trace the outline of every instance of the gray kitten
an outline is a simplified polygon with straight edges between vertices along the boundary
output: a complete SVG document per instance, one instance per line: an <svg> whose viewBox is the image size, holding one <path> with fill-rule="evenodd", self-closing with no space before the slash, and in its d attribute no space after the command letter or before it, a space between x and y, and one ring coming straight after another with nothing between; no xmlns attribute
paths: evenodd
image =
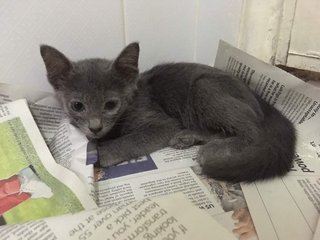
<svg viewBox="0 0 320 240"><path fill-rule="evenodd" d="M138 43L132 43L125 48L114 61L102 59L89 59L76 62L71 61L56 49L45 45L41 45L41 52L47 71L48 80L55 90L73 124L79 128L91 139L99 139L98 150L100 165L106 167L147 154L168 146L181 149L197 144L204 144L199 150L198 161L206 174L216 179L234 182L244 181L248 182L285 175L291 169L295 147L295 130L291 122L278 111L248 89L243 82L217 69L204 65L189 63L176 63L159 65L139 75L138 67L139 47Z"/></svg>

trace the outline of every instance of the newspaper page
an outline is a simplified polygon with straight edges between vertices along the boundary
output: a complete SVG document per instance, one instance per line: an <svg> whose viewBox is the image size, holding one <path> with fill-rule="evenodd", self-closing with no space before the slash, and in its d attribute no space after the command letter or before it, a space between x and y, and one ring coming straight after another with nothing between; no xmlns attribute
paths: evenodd
<svg viewBox="0 0 320 240"><path fill-rule="evenodd" d="M70 124L59 103L53 93L35 90L8 84L0 83L0 103L5 103L22 98L27 99L30 110L42 135L46 142L56 162L65 167L73 171L84 182L92 197L94 193L93 186L93 165L87 162L87 151L88 139L76 128Z"/></svg>
<svg viewBox="0 0 320 240"><path fill-rule="evenodd" d="M273 239L312 239L319 216L320 175L319 154L319 126L320 90L273 66L262 62L222 41L219 46L218 53L216 58L215 67L230 73L246 83L254 91L277 108L293 122L296 124L298 131L297 151L293 166L289 174L285 177L273 180L248 184L242 184L242 189L257 231L259 238L268 240Z"/></svg>
<svg viewBox="0 0 320 240"><path fill-rule="evenodd" d="M30 89L9 84L0 83L0 103L5 103L20 99L22 98L27 99L29 107L40 131L47 144L50 142L57 131L60 123L64 116L63 112L58 101L56 99L52 93Z"/></svg>
<svg viewBox="0 0 320 240"><path fill-rule="evenodd" d="M49 151L38 129L28 108L26 100L19 100L9 103L0 105L0 150L1 154L0 189L0 205L1 225L19 223L24 221L75 212L96 207L95 203L88 195L80 180L71 172L56 163Z"/></svg>
<svg viewBox="0 0 320 240"><path fill-rule="evenodd" d="M257 239L257 236L252 219L245 200L240 184L229 184L211 179L201 173L201 168L195 160L199 147L198 145L188 149L182 150L167 148L161 150L144 157L126 162L110 168L95 168L95 173L97 202L99 206L111 206L115 203L121 202L126 203L151 197L164 196L169 194L181 192L196 206L208 213L231 233L242 239Z"/></svg>
<svg viewBox="0 0 320 240"><path fill-rule="evenodd" d="M1 229L0 239L32 239L45 240L62 239L60 240L71 239L83 240L92 239L121 240L147 239L145 240L190 240L199 239L203 240L220 239L227 240L236 239L233 235L229 233L207 214L194 206L180 194L154 199L147 198L143 200L129 204L118 204L110 208L105 207L94 210L81 212L76 214L63 216L63 221L69 224L61 224L61 217L51 218L31 222L21 225L13 225L7 226Z"/></svg>
<svg viewBox="0 0 320 240"><path fill-rule="evenodd" d="M320 114L303 123L297 127L299 138L297 146L296 161L296 165L288 175L280 180L276 180L264 183L257 183L253 186L248 186L243 188L247 200L252 213L253 219L255 216L255 212L260 212L257 215L256 228L259 233L258 220L263 226L263 230L266 231L267 223L262 222L268 220L267 216L262 218L261 202L267 208L263 211L269 216L277 238L274 239L311 239L316 227L320 211L320 179L319 168L311 168L308 163L310 159L319 161L318 149L320 138L320 125L319 127ZM305 135L305 129L315 131L312 135L310 133ZM299 228L292 230L292 224L298 224ZM285 216L291 221L283 221L283 216ZM260 199L260 203L256 199ZM270 227L270 232L273 230Z"/></svg>
<svg viewBox="0 0 320 240"><path fill-rule="evenodd" d="M313 237L313 240L317 240L320 239L320 220L319 218L315 233Z"/></svg>
<svg viewBox="0 0 320 240"><path fill-rule="evenodd" d="M294 76L280 69L269 64L265 63L222 41L220 41L214 67L225 71L245 82L253 91L259 95L269 103L273 105L294 123L299 124L316 115L320 108L320 89L306 83Z"/></svg>

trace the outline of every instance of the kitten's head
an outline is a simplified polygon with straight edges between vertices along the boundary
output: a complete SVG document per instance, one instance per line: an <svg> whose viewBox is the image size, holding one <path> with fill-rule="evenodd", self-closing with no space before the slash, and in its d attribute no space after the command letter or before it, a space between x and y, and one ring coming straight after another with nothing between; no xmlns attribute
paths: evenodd
<svg viewBox="0 0 320 240"><path fill-rule="evenodd" d="M46 45L41 45L40 50L43 59L47 70L47 76L50 83L54 88L58 97L61 101L64 109L73 123L89 138L100 138L106 135L111 129L130 103L135 92L138 75L138 67L139 47L138 43L130 43L119 55L115 60L111 61L104 59L88 59L75 62L71 61L60 52L54 48Z"/></svg>

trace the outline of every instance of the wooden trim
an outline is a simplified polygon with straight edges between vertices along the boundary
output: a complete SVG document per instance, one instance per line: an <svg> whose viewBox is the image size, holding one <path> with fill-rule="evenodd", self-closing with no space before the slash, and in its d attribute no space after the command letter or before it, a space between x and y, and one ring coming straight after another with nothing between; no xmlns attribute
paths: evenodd
<svg viewBox="0 0 320 240"><path fill-rule="evenodd" d="M303 69L293 68L295 67L290 67L283 65L275 65L278 67L295 76L301 79L306 82L311 80L315 81L319 81L320 83L320 72L312 71Z"/></svg>

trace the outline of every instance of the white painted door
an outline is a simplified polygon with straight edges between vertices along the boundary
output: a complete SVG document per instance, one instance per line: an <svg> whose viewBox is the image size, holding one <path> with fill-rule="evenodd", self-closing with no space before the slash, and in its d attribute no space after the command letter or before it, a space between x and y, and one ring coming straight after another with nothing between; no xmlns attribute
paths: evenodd
<svg viewBox="0 0 320 240"><path fill-rule="evenodd" d="M290 41L288 52L287 61L286 65L293 67L315 71L320 71L320 0L297 0L295 12Z"/></svg>
<svg viewBox="0 0 320 240"><path fill-rule="evenodd" d="M133 41L139 41L141 50L140 61L140 69L144 70L158 63L176 61L190 61L208 64L212 64L215 58L219 38L237 45L242 5L242 0L92 0L88 1L84 0L26 0L22 1L0 0L0 82L4 82L29 86L40 89L52 90L47 82L45 74L45 68L39 53L39 45L43 43L56 47L72 60L91 57L114 58L125 45Z"/></svg>

